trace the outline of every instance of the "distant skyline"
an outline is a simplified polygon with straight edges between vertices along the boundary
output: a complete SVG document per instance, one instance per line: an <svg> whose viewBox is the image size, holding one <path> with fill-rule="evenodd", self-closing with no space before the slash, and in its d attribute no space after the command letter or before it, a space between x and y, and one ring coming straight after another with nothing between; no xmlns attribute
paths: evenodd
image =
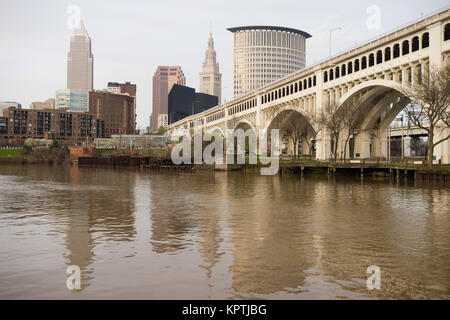
<svg viewBox="0 0 450 320"><path fill-rule="evenodd" d="M240 1L156 1L62 1L58 0L38 1L1 1L0 6L0 85L0 101L16 101L27 108L32 101L44 101L55 96L56 90L66 88L67 64L71 30L67 28L68 8L71 4L81 8L81 16L92 41L92 52L95 57L94 72L94 90L104 89L110 81L124 82L129 81L137 84L137 116L138 128L144 128L149 125L149 118L152 108L152 76L158 65L180 65L186 77L186 85L198 89L199 78L211 25L217 56L222 75L222 100L231 101L233 94L232 73L233 51L233 35L225 28L252 25L270 25L288 27L304 30L313 36L306 43L306 56L307 66L327 58L329 50L329 30L338 27L343 28L333 32L332 54L345 50L444 7L448 5L447 0L413 1L321 1L309 2L280 0ZM379 13L380 20L372 18Z"/></svg>

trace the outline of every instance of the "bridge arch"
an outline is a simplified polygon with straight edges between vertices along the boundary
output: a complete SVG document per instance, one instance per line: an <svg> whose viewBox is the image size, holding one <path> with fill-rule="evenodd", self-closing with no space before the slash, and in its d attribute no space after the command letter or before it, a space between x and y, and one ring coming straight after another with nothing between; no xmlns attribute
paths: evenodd
<svg viewBox="0 0 450 320"><path fill-rule="evenodd" d="M403 94L405 87L396 81L383 79L374 79L358 84L340 98L337 113L346 108L351 103L356 103L357 108L361 111L358 118L356 120L362 130L360 134L356 136L354 140L355 146L355 154L360 154L361 158L378 157L385 157L387 153L387 129L401 111L405 109L413 100ZM347 152L352 156L352 152L348 150L340 150Z"/></svg>
<svg viewBox="0 0 450 320"><path fill-rule="evenodd" d="M205 130L207 134L212 135L216 134L214 133L218 133L223 136L222 137L222 138L226 138L224 137L226 136L222 128L215 126L216 127L212 127L208 128Z"/></svg>
<svg viewBox="0 0 450 320"><path fill-rule="evenodd" d="M277 117L282 113L286 111L293 111L298 113L307 123L309 125L315 130L313 131L317 131L317 127L314 127L310 120L310 117L304 110L297 106L291 105L287 105L287 106L276 108L269 116L269 117L265 119L265 122L263 126L262 125L263 130L267 131L274 120Z"/></svg>
<svg viewBox="0 0 450 320"><path fill-rule="evenodd" d="M267 118L264 129L270 137L270 129L280 129L280 147L285 141L287 149L287 153L294 156L298 156L300 152L299 148L301 143L303 155L310 155L313 149L313 140L316 135L317 130L313 126L310 121L310 117L300 108L292 105L288 105L280 108L275 109L271 116Z"/></svg>
<svg viewBox="0 0 450 320"><path fill-rule="evenodd" d="M339 100L339 105L341 106L357 93L361 92L361 90L370 88L375 87L384 87L388 89L394 89L400 92L401 92L404 87L396 81L392 80L378 79L373 79L375 80L371 80L363 82L355 86L342 96Z"/></svg>
<svg viewBox="0 0 450 320"><path fill-rule="evenodd" d="M244 119L240 119L242 120L237 121L234 126L233 130L235 130L241 127L248 125L255 133L256 135L257 131L255 127L251 122L251 121Z"/></svg>

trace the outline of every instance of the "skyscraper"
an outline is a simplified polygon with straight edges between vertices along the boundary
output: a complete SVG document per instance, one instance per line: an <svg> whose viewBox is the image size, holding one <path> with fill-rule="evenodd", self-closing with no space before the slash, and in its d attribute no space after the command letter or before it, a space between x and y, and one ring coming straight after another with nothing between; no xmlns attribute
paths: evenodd
<svg viewBox="0 0 450 320"><path fill-rule="evenodd" d="M233 65L234 87L234 96L235 98L257 89L289 74L304 68L305 66L305 55L306 39L312 36L304 31L290 28L271 26L246 26L226 29L234 33L234 61Z"/></svg>
<svg viewBox="0 0 450 320"><path fill-rule="evenodd" d="M153 77L153 98L152 113L150 119L150 130L153 131L158 129L158 118L160 114L168 115L168 94L172 88L173 85L176 84L185 85L185 77L182 71L180 66L158 66Z"/></svg>
<svg viewBox="0 0 450 320"><path fill-rule="evenodd" d="M67 89L72 89L89 91L93 91L93 57L91 49L91 40L82 21L80 21L78 27L74 29L70 39L70 51L68 52L67 71Z"/></svg>
<svg viewBox="0 0 450 320"><path fill-rule="evenodd" d="M208 47L205 54L205 59L203 63L202 70L200 73L200 81L199 92L207 94L217 96L219 104L221 103L221 74L219 71L219 65L216 61L216 53L214 49L214 42L212 37L212 33L210 33L208 43Z"/></svg>

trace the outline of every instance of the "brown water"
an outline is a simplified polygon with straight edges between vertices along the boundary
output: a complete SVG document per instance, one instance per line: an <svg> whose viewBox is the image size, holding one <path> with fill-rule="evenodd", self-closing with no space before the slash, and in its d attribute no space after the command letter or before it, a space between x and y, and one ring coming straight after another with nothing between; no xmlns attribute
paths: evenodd
<svg viewBox="0 0 450 320"><path fill-rule="evenodd" d="M411 299L450 298L450 188L354 180L290 176L263 177L256 174L206 172L193 174L158 173L92 168L4 166L0 167L0 298L62 298L229 299ZM66 268L70 265L79 265L82 273L81 291L72 292L66 288ZM369 291L366 287L366 268L374 264L381 268L381 290Z"/></svg>

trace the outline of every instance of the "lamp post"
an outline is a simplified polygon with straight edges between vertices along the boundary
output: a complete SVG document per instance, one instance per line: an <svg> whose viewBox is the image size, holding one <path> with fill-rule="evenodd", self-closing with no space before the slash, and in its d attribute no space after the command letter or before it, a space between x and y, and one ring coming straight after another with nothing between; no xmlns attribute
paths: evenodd
<svg viewBox="0 0 450 320"><path fill-rule="evenodd" d="M338 27L336 28L330 29L329 32L329 55L331 58L331 51L332 37L332 33L335 31L344 29L342 27Z"/></svg>

